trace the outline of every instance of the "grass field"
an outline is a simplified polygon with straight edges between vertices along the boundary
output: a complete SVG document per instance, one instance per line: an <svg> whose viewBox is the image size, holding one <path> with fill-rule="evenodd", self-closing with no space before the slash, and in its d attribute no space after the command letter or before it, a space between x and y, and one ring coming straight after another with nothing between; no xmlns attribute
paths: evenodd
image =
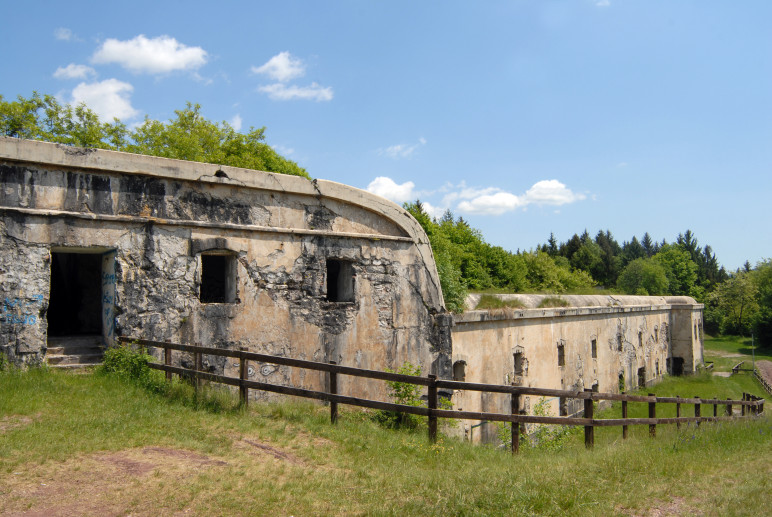
<svg viewBox="0 0 772 517"><path fill-rule="evenodd" d="M248 410L240 409L231 394L214 394L197 401L186 386L178 386L172 396L156 394L112 375L73 374L44 370L0 372L0 515L443 515L766 515L772 490L772 419L766 417L740 422L683 427L659 426L656 439L648 438L648 427L633 427L630 439L622 441L620 429L596 429L596 449L585 451L581 433L576 433L559 451L525 450L515 458L501 448L476 446L446 438L432 445L423 433L386 430L372 422L368 413L343 409L337 426L330 425L327 407L298 401L281 404L252 404ZM737 398L743 390L762 395L759 385L746 373L728 378L699 376L670 379L646 391L667 395ZM742 341L709 340L705 354L732 353L745 347ZM646 409L630 404L630 415Z"/></svg>

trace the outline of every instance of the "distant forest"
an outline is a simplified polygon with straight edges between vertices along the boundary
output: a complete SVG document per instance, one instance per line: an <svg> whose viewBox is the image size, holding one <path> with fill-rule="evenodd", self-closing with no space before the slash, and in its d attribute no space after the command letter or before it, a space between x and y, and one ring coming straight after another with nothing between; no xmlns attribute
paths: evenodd
<svg viewBox="0 0 772 517"><path fill-rule="evenodd" d="M577 294L616 293L638 295L685 295L705 304L705 328L707 332L748 335L752 332L767 345L772 345L772 260L766 259L753 266L747 260L743 268L729 273L722 267L710 245L701 245L690 229L678 234L672 242L655 240L649 233L619 243L609 230L599 231L593 238L586 230L561 243L551 233L545 244L538 244L532 250L511 252L487 243L479 230L473 228L461 217L455 218L449 210L440 218L429 217L419 200L403 205L417 220L428 235L435 257L447 308L455 312L462 311L464 298L469 291L482 292Z"/></svg>

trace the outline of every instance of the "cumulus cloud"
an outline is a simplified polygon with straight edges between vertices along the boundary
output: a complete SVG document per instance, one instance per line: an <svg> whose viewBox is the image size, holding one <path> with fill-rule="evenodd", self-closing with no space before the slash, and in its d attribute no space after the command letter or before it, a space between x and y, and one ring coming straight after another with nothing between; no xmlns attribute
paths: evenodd
<svg viewBox="0 0 772 517"><path fill-rule="evenodd" d="M312 100L319 102L332 100L334 95L331 87L323 87L315 82L308 86L287 85L282 83L276 83L269 85L259 86L258 91L266 94L273 100L291 100L295 99Z"/></svg>
<svg viewBox="0 0 772 517"><path fill-rule="evenodd" d="M417 191L412 181L398 184L388 177L378 177L367 186L368 191L385 197L399 204L416 199L421 198L426 212L433 217L441 217L447 209L467 214L484 215L500 215L520 209L526 210L529 205L543 205L560 206L587 199L584 194L574 192L557 180L543 180L536 183L521 196L496 187L468 187L464 181L456 185L449 183L434 191ZM436 194L443 194L442 199L438 205L431 204L425 200Z"/></svg>
<svg viewBox="0 0 772 517"><path fill-rule="evenodd" d="M408 158L412 156L419 147L426 145L427 141L423 138L420 138L417 144L401 144L395 145L382 149L378 149L378 154L387 156L393 159Z"/></svg>
<svg viewBox="0 0 772 517"><path fill-rule="evenodd" d="M141 34L130 40L122 41L115 39L107 39L97 50L91 58L92 63L105 64L115 63L135 73L143 73L156 74L184 70L196 70L205 64L209 58L207 52L200 47L190 47L178 42L175 38L165 35L150 39Z"/></svg>
<svg viewBox="0 0 772 517"><path fill-rule="evenodd" d="M241 117L238 113L228 122L235 131L240 131L243 122Z"/></svg>
<svg viewBox="0 0 772 517"><path fill-rule="evenodd" d="M85 79L96 75L96 71L89 66L71 63L65 67L58 67L56 71L53 73L53 77L59 79Z"/></svg>
<svg viewBox="0 0 772 517"><path fill-rule="evenodd" d="M463 201L458 204L458 210L467 213L483 215L500 215L504 213L512 211L526 204L522 198L508 192L501 191L493 194L487 194L478 196L468 201Z"/></svg>
<svg viewBox="0 0 772 517"><path fill-rule="evenodd" d="M72 92L72 104L84 103L99 115L102 120L111 120L116 117L122 120L132 118L138 115L138 111L132 107L130 97L133 91L133 85L114 79L109 79L99 82L78 84Z"/></svg>
<svg viewBox="0 0 772 517"><path fill-rule="evenodd" d="M367 187L367 191L386 198L398 204L401 204L407 201L412 201L415 197L414 191L415 185L411 180L401 184L398 184L390 178L381 176L374 179Z"/></svg>
<svg viewBox="0 0 772 517"><path fill-rule="evenodd" d="M260 67L250 67L253 74L264 74L275 80L281 82L285 82L298 77L302 77L305 73L305 66L301 59L292 56L287 50L274 56L268 61Z"/></svg>
<svg viewBox="0 0 772 517"><path fill-rule="evenodd" d="M577 201L584 200L586 196L580 193L574 193L563 184L557 180L542 180L533 185L524 196L526 203L530 204L559 206Z"/></svg>
<svg viewBox="0 0 772 517"><path fill-rule="evenodd" d="M54 30L54 35L55 39L62 41L70 41L77 40L77 37L75 35L70 29L61 27L63 28L58 28Z"/></svg>

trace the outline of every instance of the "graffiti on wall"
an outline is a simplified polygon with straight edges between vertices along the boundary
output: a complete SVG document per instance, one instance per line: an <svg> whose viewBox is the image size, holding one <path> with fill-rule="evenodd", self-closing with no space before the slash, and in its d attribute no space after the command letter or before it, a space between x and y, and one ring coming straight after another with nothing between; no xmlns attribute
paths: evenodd
<svg viewBox="0 0 772 517"><path fill-rule="evenodd" d="M103 336L104 341L109 344L113 341L115 334L115 318L116 314L115 305L115 288L116 284L115 263L115 252L110 252L103 255L102 260L102 301L101 305Z"/></svg>
<svg viewBox="0 0 772 517"><path fill-rule="evenodd" d="M3 301L2 310L0 314L0 324L5 325L12 325L29 326L37 324L39 315L44 301L44 296L40 294L30 295L32 296L12 298L5 297Z"/></svg>

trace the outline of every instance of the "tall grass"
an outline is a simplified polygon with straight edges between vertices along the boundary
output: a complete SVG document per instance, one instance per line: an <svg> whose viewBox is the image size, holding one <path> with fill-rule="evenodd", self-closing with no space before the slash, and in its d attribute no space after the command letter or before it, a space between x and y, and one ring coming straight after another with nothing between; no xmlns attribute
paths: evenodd
<svg viewBox="0 0 772 517"><path fill-rule="evenodd" d="M35 508L36 489L18 490L20 480L54 485L99 451L122 451L151 446L190 450L224 462L219 466L196 469L183 476L159 467L152 475L113 480L110 496L122 514L145 515L183 513L202 515L634 515L657 514L766 515L772 487L772 420L767 416L738 422L687 426L658 426L656 439L649 438L647 426L633 427L630 439L622 441L620 429L596 430L596 448L586 451L581 436L575 436L558 451L526 450L516 457L501 448L477 446L444 437L432 445L423 432L386 429L373 422L368 413L342 407L338 425L329 424L329 408L308 402L251 404L248 409L239 408L237 398L220 392L220 404L196 403L193 391L182 383L169 392L159 392L117 375L74 375L42 369L0 371L0 514ZM703 375L669 380L649 390L660 395L735 397L744 390L740 378L720 379ZM266 443L298 461L284 461L262 453L247 443ZM62 504L76 504L79 494L61 491ZM647 409L630 403L630 416Z"/></svg>

